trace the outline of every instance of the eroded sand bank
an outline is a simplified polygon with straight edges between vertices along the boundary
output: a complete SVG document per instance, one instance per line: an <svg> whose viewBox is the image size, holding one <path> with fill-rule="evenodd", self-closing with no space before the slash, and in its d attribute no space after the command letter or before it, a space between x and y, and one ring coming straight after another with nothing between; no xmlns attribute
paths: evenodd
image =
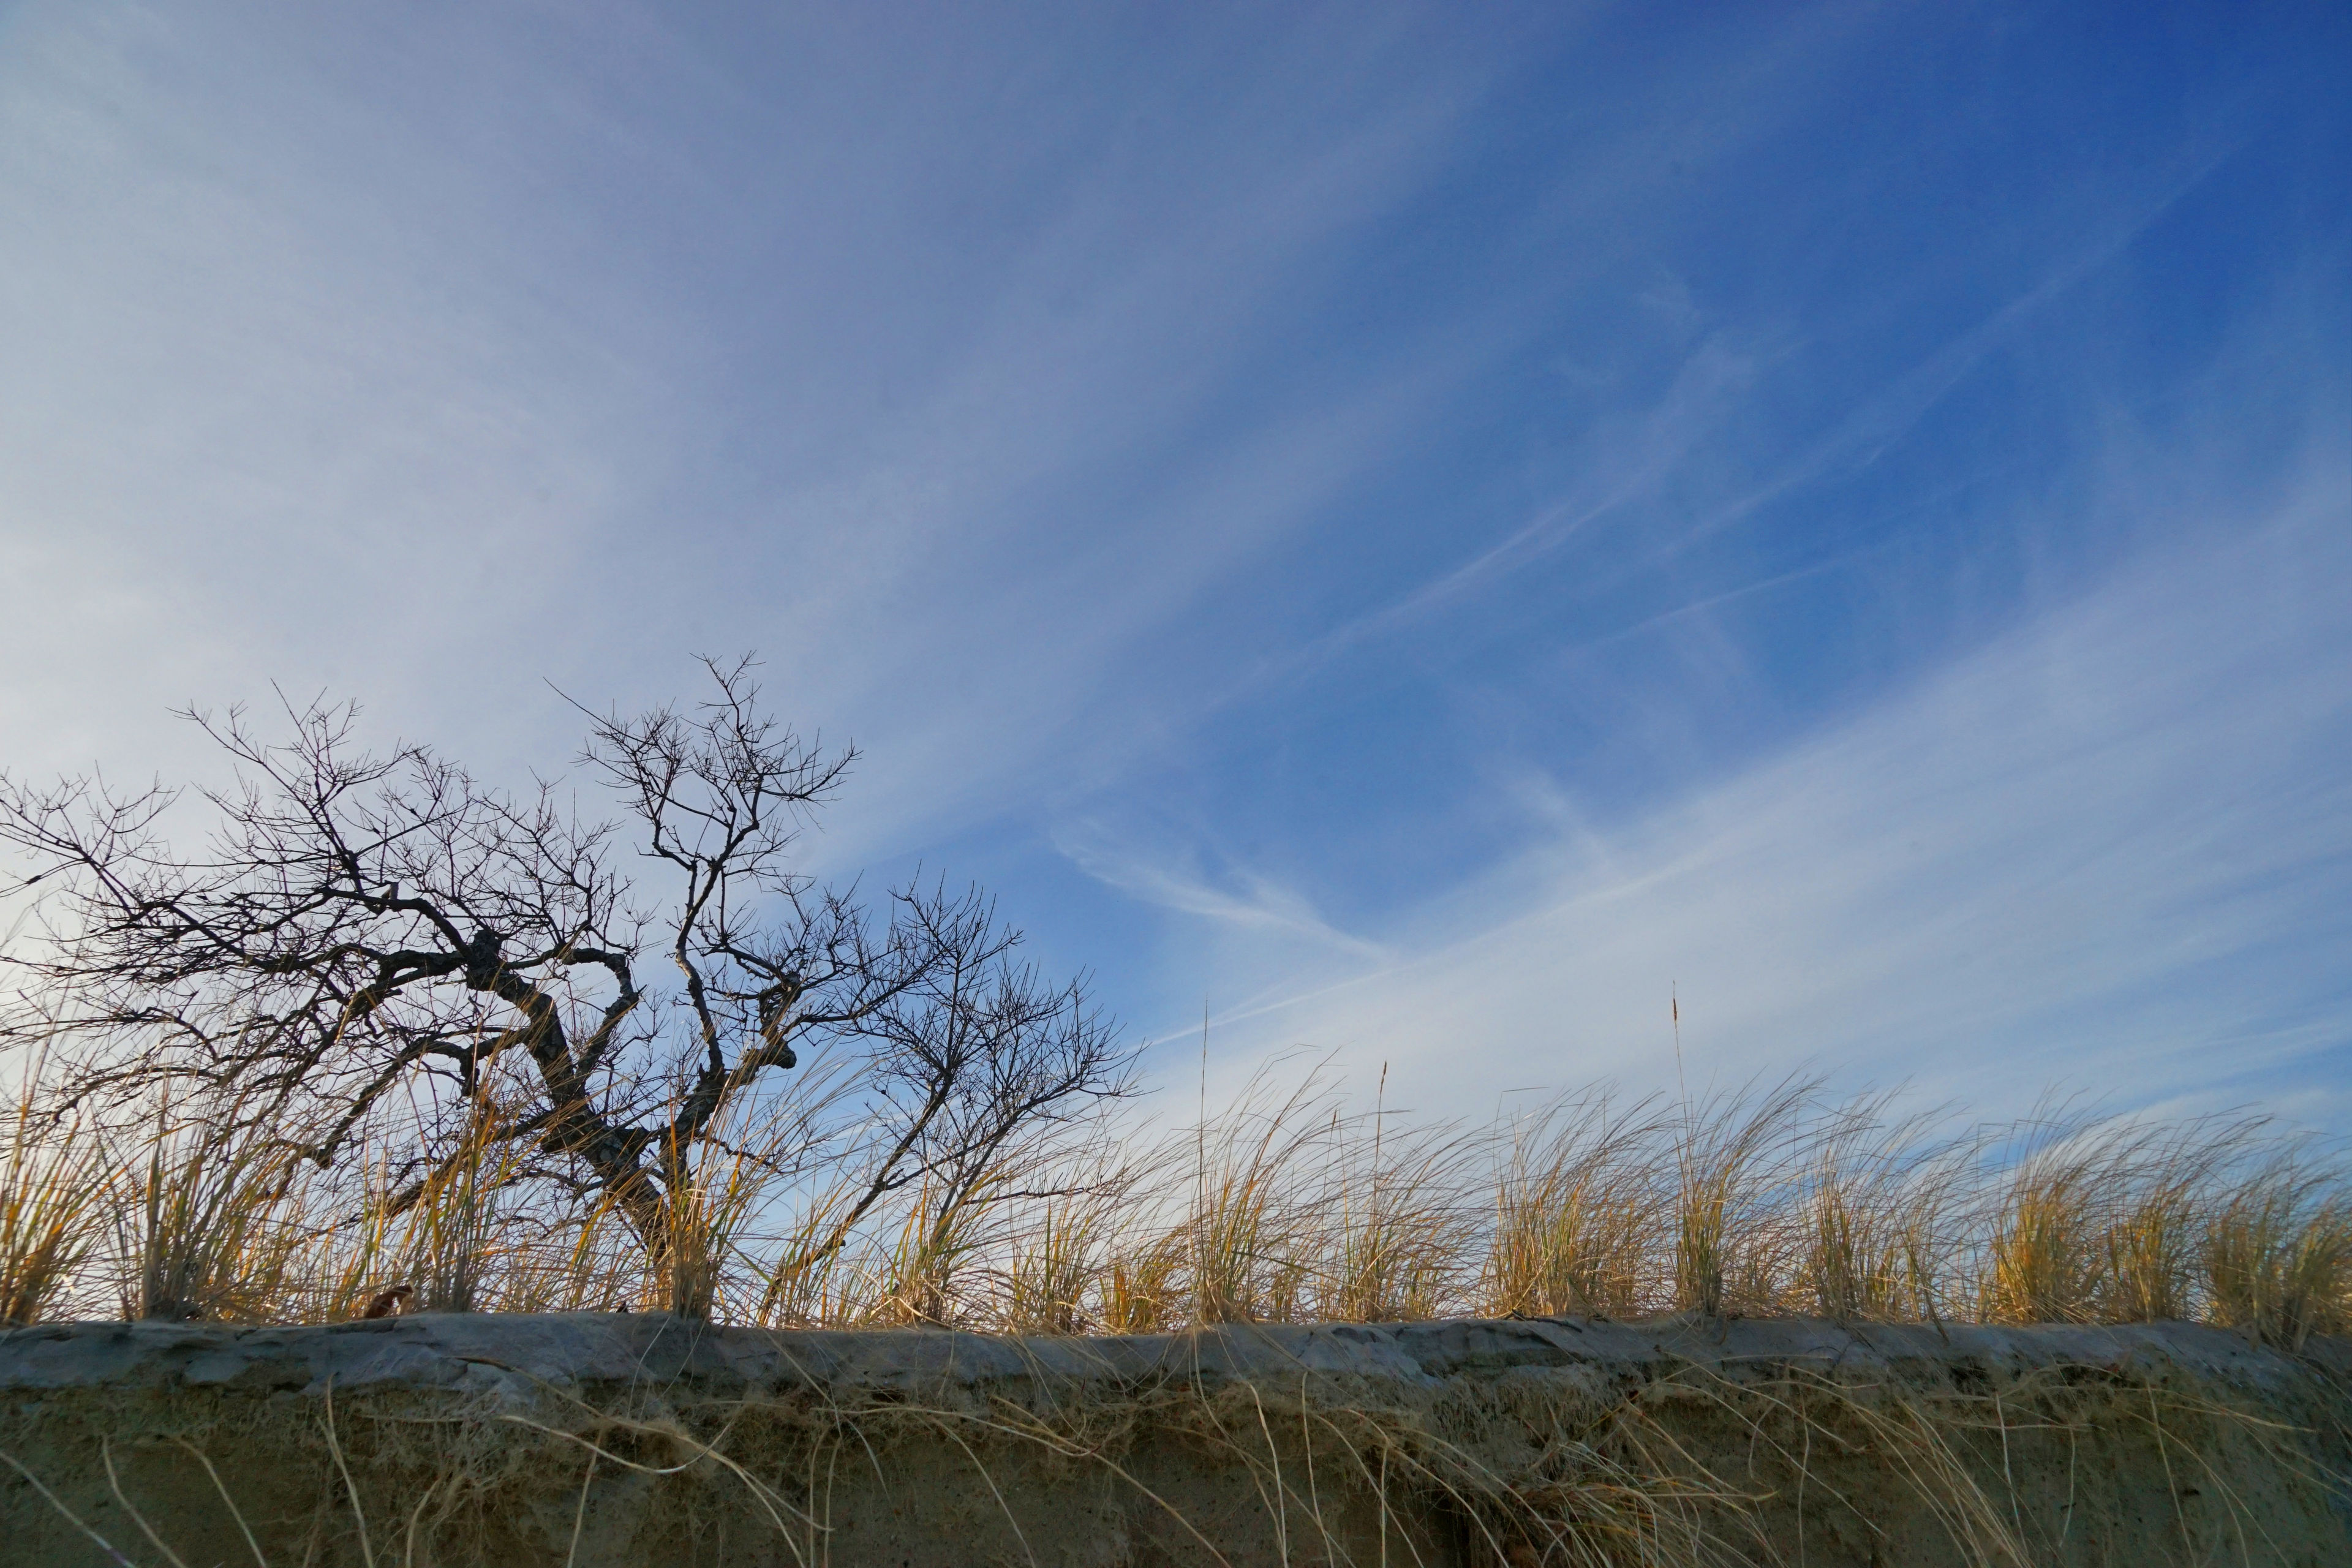
<svg viewBox="0 0 2352 1568"><path fill-rule="evenodd" d="M2352 1426L2352 1346L2321 1341L2289 1357L2210 1328L1843 1328L1803 1321L1620 1323L1572 1321L1232 1328L1179 1336L1015 1341L941 1331L790 1332L712 1328L660 1316L417 1317L303 1329L102 1324L37 1326L0 1335L0 1561L9 1563L574 1564L1340 1563L1778 1561L1803 1564L2352 1563L2352 1514L2338 1486Z"/></svg>

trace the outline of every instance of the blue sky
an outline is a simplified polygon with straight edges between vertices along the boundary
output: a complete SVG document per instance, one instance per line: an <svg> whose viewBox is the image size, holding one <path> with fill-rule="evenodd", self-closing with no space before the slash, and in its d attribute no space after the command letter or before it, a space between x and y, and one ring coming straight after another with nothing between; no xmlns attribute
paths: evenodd
<svg viewBox="0 0 2352 1568"><path fill-rule="evenodd" d="M1050 963L1085 967L1171 1080L1196 1073L1202 1006L1220 1083L1296 1048L1423 1109L1481 1115L1510 1089L1672 1078L1671 989L1692 1073L1727 1079L1802 1065L2013 1110L2057 1082L2130 1105L2268 1104L2343 1131L2352 1121L2352 20L2336 5L1297 6L136 6L82 0L0 6L0 752L14 769L182 773L209 766L164 710L323 688L503 777L562 764L577 727L549 687L630 703L690 689L689 653L760 649L779 705L866 758L810 856L829 875L934 868L989 882Z"/></svg>

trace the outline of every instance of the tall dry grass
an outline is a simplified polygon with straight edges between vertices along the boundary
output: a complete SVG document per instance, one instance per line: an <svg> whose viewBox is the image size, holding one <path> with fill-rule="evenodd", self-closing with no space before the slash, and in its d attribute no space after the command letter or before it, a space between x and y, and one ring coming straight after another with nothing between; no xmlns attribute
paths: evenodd
<svg viewBox="0 0 2352 1568"><path fill-rule="evenodd" d="M1318 1319L1360 1321L1412 1321L1438 1317L1463 1299L1469 1283L1484 1213L1473 1198L1481 1179L1485 1141L1449 1122L1424 1127L1389 1127L1387 1114L1377 1103L1369 1128L1349 1126L1341 1115L1332 1118L1326 1194L1315 1211L1319 1223L1311 1226L1308 1310Z"/></svg>
<svg viewBox="0 0 2352 1568"><path fill-rule="evenodd" d="M1279 1093L1262 1074L1225 1116L1192 1130L1197 1153L1192 1176L1192 1202L1182 1229L1189 1321L1202 1323L1290 1320L1306 1302L1307 1258L1323 1233L1323 1220L1311 1181L1319 1153L1330 1145L1319 1086L1312 1074L1288 1093Z"/></svg>
<svg viewBox="0 0 2352 1568"><path fill-rule="evenodd" d="M1007 1207L1002 1216L1001 1269L992 1316L1007 1330L1019 1333L1064 1335L1120 1329L1144 1306L1140 1300L1122 1299L1119 1287L1139 1284L1120 1244L1122 1217L1157 1177L1146 1155L1139 1157L1114 1138L1099 1137L1031 1173L1036 1195ZM1163 1275L1152 1286L1164 1295L1167 1280Z"/></svg>
<svg viewBox="0 0 2352 1568"><path fill-rule="evenodd" d="M2210 1314L2215 1321L2242 1330L2257 1342L2294 1349L2312 1332L2341 1333L2352 1327L2352 1200L2337 1170L2312 1159L2305 1146L2292 1144L2265 1152L2233 1173L2202 1214L2201 1273Z"/></svg>
<svg viewBox="0 0 2352 1568"><path fill-rule="evenodd" d="M2331 1149L2244 1118L2157 1123L2046 1105L2019 1123L1959 1136L1950 1116L1906 1111L1888 1094L1837 1098L1811 1079L1764 1083L1677 1102L1590 1091L1480 1128L1426 1123L1375 1101L1356 1110L1311 1070L1291 1084L1263 1074L1225 1110L1152 1142L1130 1125L1010 1147L986 1170L919 1178L862 1212L867 1173L837 1151L803 1148L789 1115L749 1116L673 1170L662 1165L667 1229L652 1246L605 1200L550 1186L488 1113L459 1121L430 1151L392 1143L332 1172L299 1163L299 1138L233 1101L157 1103L144 1122L100 1133L58 1115L32 1088L9 1105L0 1145L0 1306L14 1322L116 1305L126 1316L329 1321L375 1310L530 1311L649 1310L775 1327L938 1325L1028 1333L1145 1332L1232 1321L1388 1321L1459 1315L1808 1314L1845 1321L2130 1322L2202 1319L2280 1347L2352 1328L2352 1184Z"/></svg>
<svg viewBox="0 0 2352 1568"><path fill-rule="evenodd" d="M1825 1109L1810 1130L1799 1155L1794 1309L1840 1321L1938 1320L1948 1310L1954 1239L1949 1221L1962 1191L1964 1150L1935 1136L1934 1113L1891 1117L1893 1096L1876 1093Z"/></svg>
<svg viewBox="0 0 2352 1568"><path fill-rule="evenodd" d="M1669 1204L1663 1139L1668 1127L1657 1100L1644 1100L1621 1109L1607 1090L1556 1102L1510 1126L1493 1179L1494 1216L1487 1242L1481 1306L1493 1316L1636 1315L1652 1306L1657 1296L1656 1244Z"/></svg>
<svg viewBox="0 0 2352 1568"><path fill-rule="evenodd" d="M286 1208L298 1174L298 1147L240 1100L211 1098L176 1103L162 1099L139 1131L144 1150L119 1163L111 1199L119 1289L126 1315L139 1319L255 1321L283 1315L289 1298L300 1292L296 1268L303 1240Z"/></svg>
<svg viewBox="0 0 2352 1568"><path fill-rule="evenodd" d="M2008 1169L1986 1193L1987 1220L1979 1295L1979 1317L1992 1322L2076 1322L2091 1321L2105 1279L2103 1249L2129 1173L2120 1152L2100 1128L2068 1118L2063 1110L2041 1110L2019 1131Z"/></svg>
<svg viewBox="0 0 2352 1568"><path fill-rule="evenodd" d="M27 1083L5 1110L5 1144L0 1146L0 1325L20 1325L39 1321L60 1303L90 1250L100 1213L104 1209L109 1176L100 1145L77 1120L43 1114L29 1073Z"/></svg>
<svg viewBox="0 0 2352 1568"><path fill-rule="evenodd" d="M740 1113L727 1118L717 1135L696 1151L670 1150L664 1168L672 1173L664 1194L661 1246L651 1250L652 1275L643 1294L651 1302L681 1316L698 1319L745 1314L748 1297L761 1287L757 1262L743 1253L744 1232L760 1208L778 1171L775 1142L783 1128L745 1126ZM583 1224L612 1227L613 1209L609 1203L599 1205Z"/></svg>
<svg viewBox="0 0 2352 1568"><path fill-rule="evenodd" d="M1065 1335L1083 1332L1090 1325L1087 1307L1101 1267L1107 1215L1102 1205L1081 1194L1050 1198L1043 1203L1031 1224L1020 1229L1009 1242L1001 1321L1015 1333Z"/></svg>
<svg viewBox="0 0 2352 1568"><path fill-rule="evenodd" d="M1728 1307L1748 1312L1769 1311L1777 1308L1795 1236L1785 1211L1790 1156L1799 1148L1804 1114L1820 1091L1811 1080L1791 1079L1760 1089L1751 1087L1687 1104L1671 1124L1674 1152L1672 1306L1676 1310L1717 1317Z"/></svg>
<svg viewBox="0 0 2352 1568"><path fill-rule="evenodd" d="M522 1163L517 1145L499 1140L501 1117L494 1107L485 1107L463 1122L455 1146L437 1161L402 1215L394 1272L414 1290L418 1310L466 1312L484 1305L489 1279L507 1243L509 1228L502 1220Z"/></svg>
<svg viewBox="0 0 2352 1568"><path fill-rule="evenodd" d="M2147 1322L2177 1320L2189 1316L2194 1308L2200 1243L2198 1227L2200 1212L2210 1207L2217 1176L2246 1148L2259 1146L2263 1123L2258 1120L2203 1120L2179 1125L2139 1129L2119 1138L2105 1173L2113 1195L2099 1258L2099 1293L2093 1315L2105 1321Z"/></svg>

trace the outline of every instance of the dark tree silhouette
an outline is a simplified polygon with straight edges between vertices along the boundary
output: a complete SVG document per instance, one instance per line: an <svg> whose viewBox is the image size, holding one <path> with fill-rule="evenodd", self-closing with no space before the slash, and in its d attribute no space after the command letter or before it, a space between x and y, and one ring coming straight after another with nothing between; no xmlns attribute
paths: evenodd
<svg viewBox="0 0 2352 1568"><path fill-rule="evenodd" d="M215 818L204 853L175 851L161 829L181 793L159 785L121 795L92 778L39 787L0 774L0 838L31 858L44 899L42 939L7 961L39 1007L5 1027L65 1051L72 1095L91 1107L134 1103L164 1083L198 1082L299 1136L307 1157L329 1166L388 1124L424 1128L417 1110L499 1104L495 1136L521 1144L532 1173L614 1202L656 1253L698 1148L813 1047L853 1065L855 1135L831 1141L826 1157L865 1161L834 1247L874 1204L918 1179L952 1190L1025 1134L1074 1117L1129 1088L1132 1058L1078 979L1054 984L1013 958L1019 940L981 893L914 883L890 889L877 909L793 869L794 841L846 776L855 751L827 751L764 716L750 658L704 663L716 689L708 701L589 721L579 767L618 796L614 817L584 820L560 783L510 796L416 744L375 756L353 750L354 708L288 705L290 737L265 742L241 711L186 714L233 759L237 784L189 800ZM406 1195L420 1192L431 1158L420 1142Z"/></svg>

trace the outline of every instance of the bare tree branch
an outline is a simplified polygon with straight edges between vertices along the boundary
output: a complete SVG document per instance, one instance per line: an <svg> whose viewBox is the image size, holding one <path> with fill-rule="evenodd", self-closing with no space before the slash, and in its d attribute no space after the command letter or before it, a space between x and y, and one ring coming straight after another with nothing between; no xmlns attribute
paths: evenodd
<svg viewBox="0 0 2352 1568"><path fill-rule="evenodd" d="M0 773L0 839L34 859L50 921L31 952L2 960L48 1003L41 1021L0 1027L72 1044L79 1101L122 1106L186 1078L301 1110L306 1156L329 1166L406 1117L498 1104L497 1136L528 1148L544 1178L607 1197L658 1251L669 1202L713 1131L813 1047L856 1060L860 1091L838 1101L858 1123L811 1130L812 1142L857 1163L859 1197L819 1247L835 1249L877 1203L918 1180L969 1201L992 1161L1016 1140L1128 1089L1130 1057L1076 982L1052 987L1011 957L1020 940L977 889L951 896L943 881L893 889L875 911L850 889L820 887L793 867L797 838L845 779L856 752L826 750L764 715L751 658L704 662L712 696L631 716L593 714L578 765L619 801L616 819L583 818L557 782L513 797L417 744L374 755L355 748L356 709L282 701L288 735L265 741L241 710L189 713L235 769L231 787L183 793L155 784L118 795L94 776L41 788ZM213 828L201 854L175 850L161 833L167 813L208 810ZM669 1005L641 982L636 963L651 947L679 977ZM644 894L621 869L628 851L655 872Z"/></svg>

